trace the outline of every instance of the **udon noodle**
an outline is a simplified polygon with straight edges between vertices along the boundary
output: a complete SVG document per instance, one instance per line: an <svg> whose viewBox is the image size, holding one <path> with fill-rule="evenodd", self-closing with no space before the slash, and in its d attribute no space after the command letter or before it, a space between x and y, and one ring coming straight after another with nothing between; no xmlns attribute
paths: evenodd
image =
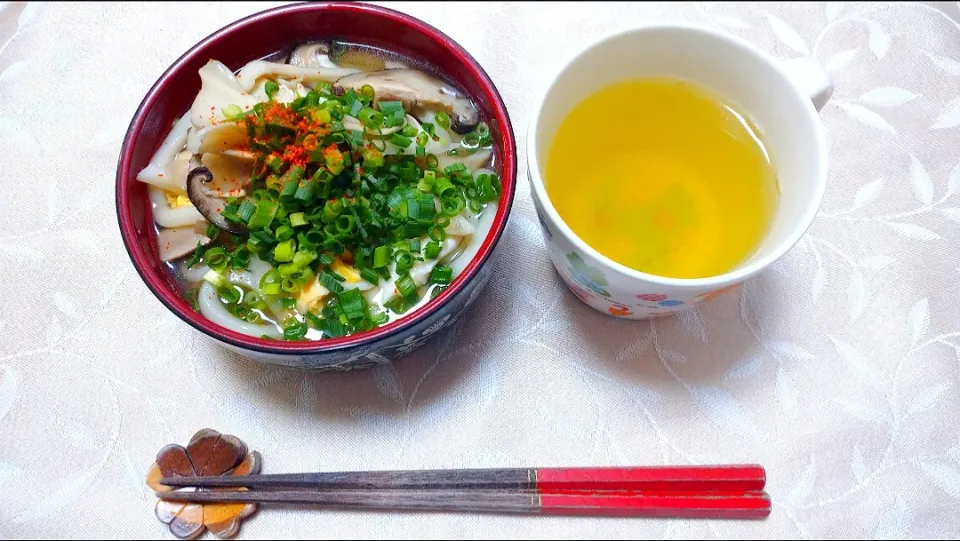
<svg viewBox="0 0 960 541"><path fill-rule="evenodd" d="M202 86L189 111L179 118L137 179L148 184L160 255L181 285L182 293L202 315L221 326L251 336L296 340L343 336L383 325L424 303L448 286L477 252L491 226L500 192L500 181L494 170L491 134L471 100L455 87L397 56L363 46L327 41L301 44L281 61L256 60L235 73L214 59L198 70Z"/></svg>

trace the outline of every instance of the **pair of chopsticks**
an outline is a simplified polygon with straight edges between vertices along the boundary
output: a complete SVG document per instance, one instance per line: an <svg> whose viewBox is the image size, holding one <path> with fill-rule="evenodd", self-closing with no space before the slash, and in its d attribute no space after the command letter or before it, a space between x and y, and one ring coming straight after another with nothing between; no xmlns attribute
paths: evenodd
<svg viewBox="0 0 960 541"><path fill-rule="evenodd" d="M333 472L217 477L178 477L160 479L167 486L201 488L246 487L248 491L213 491L164 493L157 496L172 501L203 503L268 503L309 504L330 507L364 509L639 517L731 519L761 519L770 515L771 503L764 491L766 476L762 466L742 466L595 468L574 468Z"/></svg>

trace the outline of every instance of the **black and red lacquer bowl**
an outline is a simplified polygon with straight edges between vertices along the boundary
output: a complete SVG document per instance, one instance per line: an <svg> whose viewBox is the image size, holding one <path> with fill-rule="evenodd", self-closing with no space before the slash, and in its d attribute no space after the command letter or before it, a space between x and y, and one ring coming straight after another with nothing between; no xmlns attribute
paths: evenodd
<svg viewBox="0 0 960 541"><path fill-rule="evenodd" d="M493 82L473 57L445 34L417 19L386 8L356 3L312 3L290 5L258 13L222 28L187 51L156 82L141 103L126 133L119 161L116 182L117 213L122 237L131 259L147 286L165 306L189 325L231 349L264 362L317 370L352 370L386 364L416 349L439 331L467 313L490 276L514 197L517 165L515 141L507 110ZM478 253L447 289L424 306L385 326L346 337L316 341L287 342L250 337L216 325L195 311L179 294L177 286L159 259L146 185L135 180L136 174L146 166L174 121L189 108L201 86L197 72L209 59L217 59L236 70L248 62L280 51L297 42L316 39L338 39L381 47L430 64L472 97L495 138L495 157L503 188L493 225Z"/></svg>

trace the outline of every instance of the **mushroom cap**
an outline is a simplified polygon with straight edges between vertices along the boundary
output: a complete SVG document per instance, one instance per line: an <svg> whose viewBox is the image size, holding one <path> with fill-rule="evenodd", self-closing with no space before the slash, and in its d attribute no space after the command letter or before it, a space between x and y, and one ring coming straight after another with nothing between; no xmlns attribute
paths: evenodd
<svg viewBox="0 0 960 541"><path fill-rule="evenodd" d="M365 85L373 86L377 101L401 101L406 109L411 111L422 110L444 110L451 118L451 128L458 133L467 133L479 123L479 114L472 102L451 86L441 80L414 69L386 69L381 71L355 73L338 79L334 85L334 91L342 95L349 87L358 91Z"/></svg>
<svg viewBox="0 0 960 541"><path fill-rule="evenodd" d="M204 217L208 221L220 229L235 234L245 233L247 229L243 224L229 222L220 214L226 204L224 200L217 196L215 192L208 187L214 178L213 174L205 165L195 168L188 173L187 180L187 194L192 204Z"/></svg>

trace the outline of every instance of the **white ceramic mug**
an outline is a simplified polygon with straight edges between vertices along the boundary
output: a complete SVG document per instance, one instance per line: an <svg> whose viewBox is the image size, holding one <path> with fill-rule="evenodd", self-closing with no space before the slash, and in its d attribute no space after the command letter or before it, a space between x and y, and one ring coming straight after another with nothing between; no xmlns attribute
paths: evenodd
<svg viewBox="0 0 960 541"><path fill-rule="evenodd" d="M528 175L550 256L562 279L582 301L601 312L624 318L638 319L676 312L724 292L769 267L800 239L812 222L820 206L826 179L826 144L817 112L832 95L832 80L814 59L799 59L782 63L735 36L710 29L686 24L652 24L611 35L587 47L564 66L548 86L530 123L527 141ZM550 145L561 122L576 104L597 90L623 79L666 75L687 80L712 89L736 103L760 130L779 179L779 207L764 241L747 261L723 275L694 279L667 278L636 271L607 258L581 240L560 217L547 195L542 175Z"/></svg>

